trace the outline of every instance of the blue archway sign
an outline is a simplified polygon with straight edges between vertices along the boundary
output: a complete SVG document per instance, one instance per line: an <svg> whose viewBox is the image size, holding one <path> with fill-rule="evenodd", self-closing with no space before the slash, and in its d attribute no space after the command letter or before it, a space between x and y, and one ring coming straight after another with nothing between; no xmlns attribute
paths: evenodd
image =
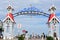
<svg viewBox="0 0 60 40"><path fill-rule="evenodd" d="M21 15L40 15L47 16L48 18L49 14L45 13L41 10L37 9L39 8L33 7L27 7L29 8L24 8L18 12L14 14L13 13L14 17Z"/></svg>

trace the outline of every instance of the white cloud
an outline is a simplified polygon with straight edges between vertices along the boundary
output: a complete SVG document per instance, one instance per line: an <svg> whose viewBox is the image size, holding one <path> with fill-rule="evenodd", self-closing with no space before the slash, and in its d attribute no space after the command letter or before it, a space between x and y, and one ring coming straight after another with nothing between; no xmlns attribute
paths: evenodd
<svg viewBox="0 0 60 40"><path fill-rule="evenodd" d="M39 3L39 0L30 0L30 2L35 3Z"/></svg>
<svg viewBox="0 0 60 40"><path fill-rule="evenodd" d="M41 1L39 0L25 0L25 2L34 3L39 3Z"/></svg>

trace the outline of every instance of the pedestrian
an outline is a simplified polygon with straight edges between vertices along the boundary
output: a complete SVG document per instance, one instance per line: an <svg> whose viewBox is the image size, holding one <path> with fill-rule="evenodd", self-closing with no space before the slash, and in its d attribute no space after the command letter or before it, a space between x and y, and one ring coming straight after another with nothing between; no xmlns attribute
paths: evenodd
<svg viewBox="0 0 60 40"><path fill-rule="evenodd" d="M30 39L29 38L27 33L25 36L26 40Z"/></svg>
<svg viewBox="0 0 60 40"><path fill-rule="evenodd" d="M57 40L58 40L57 36L56 39Z"/></svg>

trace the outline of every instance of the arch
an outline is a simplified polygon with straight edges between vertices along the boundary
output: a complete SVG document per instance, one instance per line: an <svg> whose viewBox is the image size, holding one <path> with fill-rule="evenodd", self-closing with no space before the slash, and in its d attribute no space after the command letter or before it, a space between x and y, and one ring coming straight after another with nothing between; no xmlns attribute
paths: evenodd
<svg viewBox="0 0 60 40"><path fill-rule="evenodd" d="M42 15L48 17L50 15L46 13L41 10L37 9L39 8L33 7L27 7L29 8L24 8L18 12L13 14L14 16L15 17L21 15L32 15L33 16L38 15Z"/></svg>

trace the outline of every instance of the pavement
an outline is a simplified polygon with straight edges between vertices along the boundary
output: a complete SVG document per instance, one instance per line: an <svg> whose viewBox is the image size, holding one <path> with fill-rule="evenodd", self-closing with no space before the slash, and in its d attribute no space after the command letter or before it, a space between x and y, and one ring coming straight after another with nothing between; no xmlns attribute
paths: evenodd
<svg viewBox="0 0 60 40"><path fill-rule="evenodd" d="M42 40L40 39L27 39L30 40ZM14 40L18 40L16 37L15 39L11 39ZM2 39L0 39L0 40L4 40ZM9 40L8 38L7 40ZM26 40L26 39L25 38L25 40ZM46 39L45 38L45 40L46 40Z"/></svg>
<svg viewBox="0 0 60 40"><path fill-rule="evenodd" d="M14 39L10 39L13 40L19 40L16 38ZM8 39L7 39L5 40L10 40ZM4 39L0 39L1 40L2 40Z"/></svg>

